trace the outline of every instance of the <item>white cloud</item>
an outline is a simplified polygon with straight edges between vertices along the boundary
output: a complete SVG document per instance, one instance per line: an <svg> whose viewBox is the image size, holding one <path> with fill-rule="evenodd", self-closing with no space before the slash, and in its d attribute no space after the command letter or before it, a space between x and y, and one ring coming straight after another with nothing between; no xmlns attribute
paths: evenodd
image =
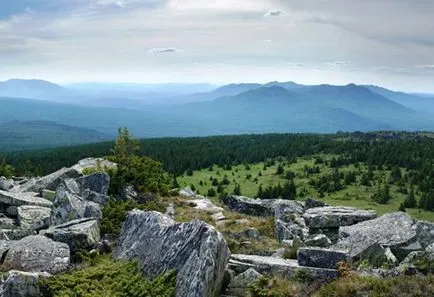
<svg viewBox="0 0 434 297"><path fill-rule="evenodd" d="M170 47L166 48L153 48L149 50L149 53L154 54L172 53L174 53L180 51L176 48Z"/></svg>
<svg viewBox="0 0 434 297"><path fill-rule="evenodd" d="M428 70L434 70L434 64L428 64L424 65L417 65L416 68Z"/></svg>
<svg viewBox="0 0 434 297"><path fill-rule="evenodd" d="M267 17L277 17L282 15L285 13L281 10L268 10L270 11L266 12L264 16Z"/></svg>

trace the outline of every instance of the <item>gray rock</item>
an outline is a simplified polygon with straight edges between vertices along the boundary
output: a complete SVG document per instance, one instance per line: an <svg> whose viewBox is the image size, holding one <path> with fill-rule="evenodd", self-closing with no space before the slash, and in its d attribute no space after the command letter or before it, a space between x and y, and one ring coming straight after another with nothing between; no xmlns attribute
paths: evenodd
<svg viewBox="0 0 434 297"><path fill-rule="evenodd" d="M117 168L117 164L115 163L102 158L88 158L80 160L76 163L78 164L73 165L72 168L73 169L77 171L81 174L87 169L101 168L101 170L106 171L110 169L114 169Z"/></svg>
<svg viewBox="0 0 434 297"><path fill-rule="evenodd" d="M296 238L303 238L304 236L302 228L298 225L294 223L290 222L284 222L280 220L276 220L275 225L275 230L277 239L281 242L287 240L292 240Z"/></svg>
<svg viewBox="0 0 434 297"><path fill-rule="evenodd" d="M85 204L85 208L83 216L85 218L94 218L100 220L102 219L102 212L100 204L99 204L92 202L86 202Z"/></svg>
<svg viewBox="0 0 434 297"><path fill-rule="evenodd" d="M176 223L168 216L155 212L146 212L135 210L129 213L122 229L114 255L115 259L133 259L138 261L141 271L148 277L154 277L172 269L177 269L176 297L215 297L219 296L228 259L230 252L222 235L211 226L199 220L195 220L189 223Z"/></svg>
<svg viewBox="0 0 434 297"><path fill-rule="evenodd" d="M11 270L1 276L0 283L0 296L5 297L37 297L41 296L39 284L39 280L42 278L46 278L51 276L50 274L45 272L33 273L19 271L15 270Z"/></svg>
<svg viewBox="0 0 434 297"><path fill-rule="evenodd" d="M87 190L101 194L106 195L107 195L109 187L110 181L110 176L106 173L102 172L98 172L93 174L82 177L75 179L75 180L79 186L80 190L80 193L83 194L85 190Z"/></svg>
<svg viewBox="0 0 434 297"><path fill-rule="evenodd" d="M56 273L64 271L68 268L70 261L70 251L67 244L53 241L45 236L37 235L29 236L17 241L0 241L0 255L4 266L28 272L41 272Z"/></svg>
<svg viewBox="0 0 434 297"><path fill-rule="evenodd" d="M18 215L18 207L16 206L8 206L5 211L5 214L10 217L17 217Z"/></svg>
<svg viewBox="0 0 434 297"><path fill-rule="evenodd" d="M37 193L15 193L3 191L0 190L0 203L1 203L8 206L13 206L32 205L46 207L50 207L52 206L52 202L42 198L36 197Z"/></svg>
<svg viewBox="0 0 434 297"><path fill-rule="evenodd" d="M96 247L100 239L100 231L98 221L93 219L79 219L61 225L55 226L41 232L41 234L55 241L65 243L69 246L71 253L75 253L82 250L90 250Z"/></svg>
<svg viewBox="0 0 434 297"><path fill-rule="evenodd" d="M333 228L352 225L361 222L369 220L375 219L377 215L375 211L369 210L361 210L356 208L350 207L335 207L327 206L325 207L319 207L308 209L303 216L305 220L308 227L312 229Z"/></svg>
<svg viewBox="0 0 434 297"><path fill-rule="evenodd" d="M16 193L25 192L35 192L40 193L44 189L55 191L57 187L64 179L80 177L82 174L76 170L72 168L63 168L44 177L39 178L35 180L32 180L22 185L13 188L11 191Z"/></svg>
<svg viewBox="0 0 434 297"><path fill-rule="evenodd" d="M320 268L337 269L339 261L349 262L350 258L348 252L321 248L309 247L303 247L298 250L297 255L298 264L301 266L316 267Z"/></svg>
<svg viewBox="0 0 434 297"><path fill-rule="evenodd" d="M275 257L268 257L253 255L247 255L233 254L229 262L229 267L237 273L241 273L251 268L262 274L276 276L291 279L301 270L315 279L334 279L339 277L339 274L338 270L334 269L311 267L303 267L298 264L296 260L287 260Z"/></svg>
<svg viewBox="0 0 434 297"><path fill-rule="evenodd" d="M128 186L122 188L120 192L117 197L117 199L122 200L135 200L138 198L138 194L137 192L132 185L128 185Z"/></svg>
<svg viewBox="0 0 434 297"><path fill-rule="evenodd" d="M36 231L31 229L0 229L0 240L8 240L6 241L13 240L19 240L28 236L32 235L36 235Z"/></svg>
<svg viewBox="0 0 434 297"><path fill-rule="evenodd" d="M18 207L18 221L20 226L25 229L29 229L38 230L48 228L50 223L51 212L51 208L37 206L25 205Z"/></svg>
<svg viewBox="0 0 434 297"><path fill-rule="evenodd" d="M194 200L186 200L185 203L191 207L195 208L196 209L205 211L211 214L220 213L223 211L223 208L217 206L209 200L207 199L198 199Z"/></svg>
<svg viewBox="0 0 434 297"><path fill-rule="evenodd" d="M321 247L326 248L330 246L331 246L332 243L330 239L324 234L316 234L318 235L314 235L306 239L304 242L306 245L307 246Z"/></svg>
<svg viewBox="0 0 434 297"><path fill-rule="evenodd" d="M3 216L5 215L0 214L0 229L18 229L18 227L16 223L15 219L10 218Z"/></svg>
<svg viewBox="0 0 434 297"><path fill-rule="evenodd" d="M189 198L193 198L197 195L196 194L190 187L186 187L186 188L179 190L179 194L180 196Z"/></svg>
<svg viewBox="0 0 434 297"><path fill-rule="evenodd" d="M5 177L1 176L0 179L0 190L7 191L13 188L14 186L14 181L10 179L6 179Z"/></svg>
<svg viewBox="0 0 434 297"><path fill-rule="evenodd" d="M43 189L41 195L42 193L42 198L46 199L50 201L54 201L55 195L55 191L47 190L48 189Z"/></svg>
<svg viewBox="0 0 434 297"><path fill-rule="evenodd" d="M305 210L313 208L328 206L322 201L316 200L311 197L308 197L305 202Z"/></svg>
<svg viewBox="0 0 434 297"><path fill-rule="evenodd" d="M222 213L224 212L220 212L216 213L215 212L212 216L211 214L211 218L216 222L222 221L226 220L226 218L224 214Z"/></svg>
<svg viewBox="0 0 434 297"><path fill-rule="evenodd" d="M283 214L295 213L303 213L304 206L303 203L295 201L278 199L254 199L242 196L231 195L224 198L223 202L233 211L250 215L259 216L275 216L276 211L279 219L281 212L283 216Z"/></svg>
<svg viewBox="0 0 434 297"><path fill-rule="evenodd" d="M166 208L166 212L164 213L173 219L175 219L175 205L172 203L170 203Z"/></svg>
<svg viewBox="0 0 434 297"><path fill-rule="evenodd" d="M429 261L434 261L434 243L432 243L432 244L428 246L425 250L425 252Z"/></svg>
<svg viewBox="0 0 434 297"><path fill-rule="evenodd" d="M341 249L346 249L350 251L351 257L356 257L366 252L374 245L379 245L385 248L390 247L393 253L401 260L409 253L414 250L415 246L419 246L417 242L417 231L413 228L414 220L408 215L401 212L392 213L386 214L376 219L359 223L355 225L342 227L340 229L340 238L335 247ZM394 252L399 252L399 256Z"/></svg>
<svg viewBox="0 0 434 297"><path fill-rule="evenodd" d="M245 296L245 292L248 291L248 287L254 282L258 280L262 277L262 275L252 268L249 268L249 269L242 273L234 277L231 281L228 287L228 289L226 293L232 296L236 296L243 297Z"/></svg>
<svg viewBox="0 0 434 297"><path fill-rule="evenodd" d="M425 221L418 221L413 225L413 229L416 230L418 240L424 249L425 248L434 242L434 223L429 222Z"/></svg>
<svg viewBox="0 0 434 297"><path fill-rule="evenodd" d="M261 237L261 235L259 231L255 228L248 228L248 229L244 231L245 236L248 238L254 239L255 240L259 240Z"/></svg>

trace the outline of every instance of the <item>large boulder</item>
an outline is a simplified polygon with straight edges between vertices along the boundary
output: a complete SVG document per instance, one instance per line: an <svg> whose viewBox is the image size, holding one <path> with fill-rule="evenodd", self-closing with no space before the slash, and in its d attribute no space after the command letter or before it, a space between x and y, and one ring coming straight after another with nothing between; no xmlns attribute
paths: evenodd
<svg viewBox="0 0 434 297"><path fill-rule="evenodd" d="M308 197L305 202L305 210L313 208L328 206L322 201L316 200L311 197Z"/></svg>
<svg viewBox="0 0 434 297"><path fill-rule="evenodd" d="M51 213L51 208L38 206L26 205L18 207L17 214L18 212L18 221L21 228L28 229L38 230L48 228L50 223Z"/></svg>
<svg viewBox="0 0 434 297"><path fill-rule="evenodd" d="M304 242L306 245L307 246L311 246L327 248L328 247L332 244L331 240L324 234L315 234L317 235L313 235L305 239Z"/></svg>
<svg viewBox="0 0 434 297"><path fill-rule="evenodd" d="M37 297L41 296L39 285L40 278L46 278L51 276L49 273L45 272L32 273L19 271L15 270L11 270L1 276L0 283L0 296L5 297Z"/></svg>
<svg viewBox="0 0 434 297"><path fill-rule="evenodd" d="M146 277L154 277L173 269L177 270L176 297L215 297L219 296L227 263L229 258L230 252L222 235L211 226L199 220L195 220L189 223L177 223L170 217L157 212L147 212L134 210L128 214L122 229L114 255L116 259L138 260L140 269Z"/></svg>
<svg viewBox="0 0 434 297"><path fill-rule="evenodd" d="M52 206L52 202L42 198L36 197L37 193L17 193L2 191L0 189L0 203L4 205L11 206L16 206L16 207L24 205L30 205L46 207L50 207Z"/></svg>
<svg viewBox="0 0 434 297"><path fill-rule="evenodd" d="M108 200L107 194L108 192L110 181L110 177L107 173L101 172L96 173L79 178L74 179L78 186L78 194L84 197L88 200L96 202L102 204L106 203Z"/></svg>
<svg viewBox="0 0 434 297"><path fill-rule="evenodd" d="M356 208L350 207L336 207L327 206L323 207L318 207L312 208L307 210L303 216L305 220L308 227L312 229L335 228L342 226L346 226L353 225L357 223L369 220L375 219L377 216L376 212L371 210L361 210Z"/></svg>
<svg viewBox="0 0 434 297"><path fill-rule="evenodd" d="M88 169L99 169L103 171L107 171L109 169L116 169L117 165L117 164L108 160L101 158L87 158L79 161L74 165L71 168L77 171L81 174L85 174L83 173Z"/></svg>
<svg viewBox="0 0 434 297"><path fill-rule="evenodd" d="M358 257L370 249L374 246L379 245L384 248L389 247L398 259L401 260L407 256L410 252L422 249L421 245L418 241L416 228L414 228L414 221L408 214L401 212L392 213L386 214L376 219L359 223L351 226L340 227L340 238L338 242L335 246L337 248L349 250L352 258Z"/></svg>
<svg viewBox="0 0 434 297"><path fill-rule="evenodd" d="M100 206L92 201L88 201L80 195L80 188L78 184L75 180L69 179L63 181L59 186L56 191L55 199L53 203L53 208L51 221L52 225L59 225L70 221L87 217L100 217Z"/></svg>
<svg viewBox="0 0 434 297"><path fill-rule="evenodd" d="M100 232L99 225L97 220L85 218L71 221L67 223L61 225L55 226L41 232L41 234L46 236L54 241L66 243L69 247L72 254L82 250L89 250L95 248L100 240Z"/></svg>
<svg viewBox="0 0 434 297"><path fill-rule="evenodd" d="M0 179L0 190L7 191L13 188L14 186L14 181L10 179L4 178L6 177L1 176Z"/></svg>
<svg viewBox="0 0 434 297"><path fill-rule="evenodd" d="M81 176L82 174L76 170L72 168L63 168L46 176L39 178L35 180L32 180L22 185L14 187L11 191L16 193L23 192L35 192L40 193L44 189L51 190L55 190L60 183L65 179L70 178L76 178Z"/></svg>
<svg viewBox="0 0 434 297"><path fill-rule="evenodd" d="M301 266L316 267L320 268L337 269L339 262L349 262L350 258L348 252L328 249L323 248L309 247L301 247L297 252L297 256L298 264Z"/></svg>
<svg viewBox="0 0 434 297"><path fill-rule="evenodd" d="M202 210L211 214L214 214L219 213L223 211L223 208L217 206L208 199L198 199L194 200L187 200L183 202L185 203L191 207L196 208L194 209Z"/></svg>
<svg viewBox="0 0 434 297"><path fill-rule="evenodd" d="M425 221L416 221L413 227L417 234L418 242L421 244L422 248L425 248L431 244L434 243L434 223L429 222Z"/></svg>
<svg viewBox="0 0 434 297"><path fill-rule="evenodd" d="M17 269L28 272L41 272L56 273L64 271L68 268L70 261L70 251L68 245L64 243L56 242L44 236L38 235L29 236L17 241L0 241L0 245L1 265L2 265L11 269Z"/></svg>
<svg viewBox="0 0 434 297"><path fill-rule="evenodd" d="M303 214L304 207L303 203L296 201L291 200L275 199L254 199L242 196L231 195L224 198L223 202L233 211L249 215L260 216L275 216L277 211L278 218L282 212L282 214L296 213Z"/></svg>
<svg viewBox="0 0 434 297"><path fill-rule="evenodd" d="M233 278L230 283L227 290L226 294L227 294L231 296L235 296L244 297L246 292L251 284L256 281L260 279L262 275L252 268L249 268L249 269Z"/></svg>

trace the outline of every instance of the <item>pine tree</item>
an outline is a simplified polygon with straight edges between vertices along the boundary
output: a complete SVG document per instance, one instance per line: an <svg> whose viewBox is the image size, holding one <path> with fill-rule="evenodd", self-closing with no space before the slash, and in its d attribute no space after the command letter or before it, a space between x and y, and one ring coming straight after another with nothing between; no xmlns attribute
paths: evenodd
<svg viewBox="0 0 434 297"><path fill-rule="evenodd" d="M258 192L257 191L256 197L260 199L263 199L263 190L262 185L263 184L259 185Z"/></svg>
<svg viewBox="0 0 434 297"><path fill-rule="evenodd" d="M417 207L417 201L415 197L414 190L413 186L411 186L410 192L404 202L404 206L407 208L413 208Z"/></svg>
<svg viewBox="0 0 434 297"><path fill-rule="evenodd" d="M238 184L236 184L233 192L233 195L239 196L242 195L240 185Z"/></svg>

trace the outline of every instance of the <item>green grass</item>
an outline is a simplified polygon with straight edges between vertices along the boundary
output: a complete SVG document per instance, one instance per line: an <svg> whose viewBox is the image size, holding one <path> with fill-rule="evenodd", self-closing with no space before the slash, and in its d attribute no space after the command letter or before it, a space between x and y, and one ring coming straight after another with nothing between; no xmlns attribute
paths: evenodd
<svg viewBox="0 0 434 297"><path fill-rule="evenodd" d="M255 197L261 183L264 189L267 185L276 186L279 182L283 185L287 180L282 176L276 175L278 162L264 170L264 162L255 164L249 164L250 168L248 171L245 165L241 165L233 166L231 170L225 170L224 168L214 165L212 172L208 168L193 172L193 176L184 175L178 178L179 184L183 187L193 185L203 195L207 195L208 189L212 187L212 183L211 178L217 178L220 182L226 174L231 184L224 187L226 192L232 194L236 183L240 184L242 195L250 197ZM353 164L339 168L341 172L353 171L358 172L356 184L345 186L343 190L329 194L325 193L324 201L329 204L335 206L351 206L363 209L374 209L380 215L391 212L398 211L400 204L405 201L406 195L398 192L398 186L394 185L390 185L390 192L392 199L385 205L379 204L373 201L372 197L377 188L375 184L367 187L360 185L361 173L366 172L368 168L362 164L357 168ZM333 169L326 165L322 164L315 165L313 156L305 158L299 158L296 163L290 164L284 164L285 171L290 170L296 175L295 182L300 201L304 199L308 196L319 197L319 193L309 184L309 179L318 177L321 175L332 173ZM425 211L420 209L406 209L407 213L416 218L434 222L434 212ZM320 166L320 173L308 175L304 174L304 166ZM390 171L386 170L376 170L374 173L374 180L380 177L388 178ZM331 159L331 155L323 156L323 158ZM251 175L251 179L246 179L247 175ZM199 185L202 180L203 185ZM420 196L416 194L418 200ZM260 172L262 176L258 176ZM406 185L408 189L410 185ZM406 171L402 169L403 173Z"/></svg>

